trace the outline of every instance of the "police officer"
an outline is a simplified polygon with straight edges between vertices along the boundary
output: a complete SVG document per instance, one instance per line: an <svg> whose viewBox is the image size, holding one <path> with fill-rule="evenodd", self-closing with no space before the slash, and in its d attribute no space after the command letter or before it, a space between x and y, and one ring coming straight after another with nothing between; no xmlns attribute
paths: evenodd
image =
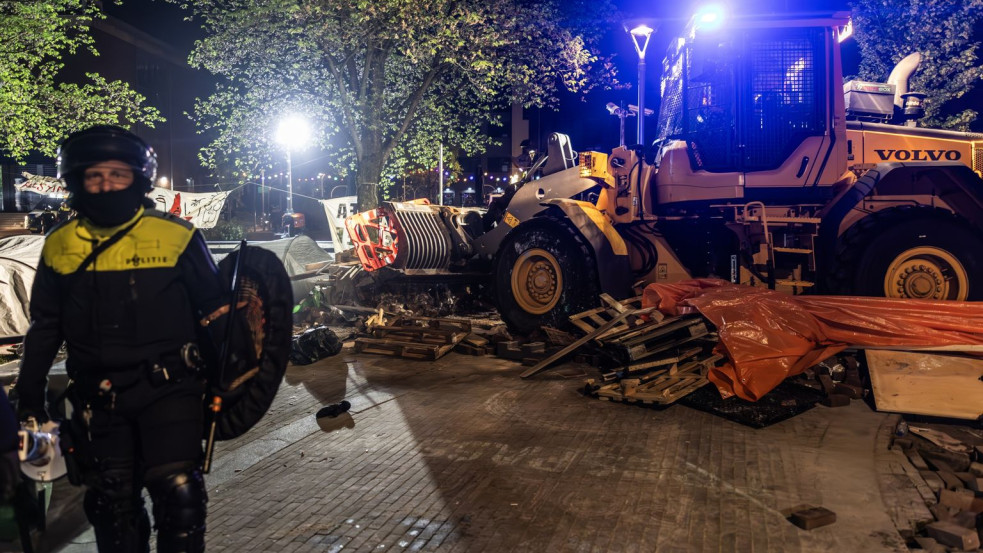
<svg viewBox="0 0 983 553"><path fill-rule="evenodd" d="M146 486L153 503L159 553L203 551L207 499L201 470L202 402L204 386L194 359L204 319L221 321L224 288L201 233L183 219L154 210L148 197L158 165L154 151L139 137L117 126L97 126L70 135L59 149L58 170L70 193L71 206L80 216L56 226L46 238L33 287L30 305L31 325L25 338L23 359L17 383L19 417L45 419L44 390L48 371L63 340L67 343L67 370L74 382L71 396L76 448L87 488L83 505L101 552L149 551L150 523L140 492Z"/></svg>

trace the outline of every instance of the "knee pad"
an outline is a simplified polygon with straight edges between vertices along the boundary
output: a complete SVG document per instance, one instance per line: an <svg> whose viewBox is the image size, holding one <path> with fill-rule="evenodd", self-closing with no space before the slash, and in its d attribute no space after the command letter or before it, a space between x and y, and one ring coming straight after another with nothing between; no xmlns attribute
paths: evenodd
<svg viewBox="0 0 983 553"><path fill-rule="evenodd" d="M149 469L146 475L146 484L154 504L153 509L156 526L158 530L158 551L196 551L199 543L202 548L205 526L207 496L201 471L187 464L173 464Z"/></svg>
<svg viewBox="0 0 983 553"><path fill-rule="evenodd" d="M108 461L101 463L98 472L91 474L87 481L89 488L85 495L83 506L87 516L94 525L101 521L112 524L114 520L129 520L147 514L143 508L143 500L140 495L140 490L135 488L133 478L133 463Z"/></svg>
<svg viewBox="0 0 983 553"><path fill-rule="evenodd" d="M97 545L100 551L137 552L149 552L150 522L141 497L134 498L129 494L108 494L96 489L90 489L85 494L83 502L84 511L95 532Z"/></svg>

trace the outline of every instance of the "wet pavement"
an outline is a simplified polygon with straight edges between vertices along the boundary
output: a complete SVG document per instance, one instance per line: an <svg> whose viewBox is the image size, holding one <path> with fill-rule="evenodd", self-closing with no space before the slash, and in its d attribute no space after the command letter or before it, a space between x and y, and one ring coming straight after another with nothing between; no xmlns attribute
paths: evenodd
<svg viewBox="0 0 983 553"><path fill-rule="evenodd" d="M820 406L769 428L755 429L679 405L658 409L605 402L580 395L583 378L595 375L589 367L571 364L529 380L520 379L521 365L491 357L449 355L433 363L357 354L348 346L338 355L304 367L291 367L269 415L244 437L219 444L213 471L206 479L210 497L207 541L208 551L640 551L734 552L907 551L898 531L929 515L905 468L906 458L886 445L897 417L875 412L861 401L835 410ZM69 552L95 551L92 533L78 524L52 529L46 549ZM788 510L803 503L835 511L837 522L808 532L785 520ZM319 408L346 399L352 411L334 419L314 419ZM59 511L67 520L81 511L76 503Z"/></svg>

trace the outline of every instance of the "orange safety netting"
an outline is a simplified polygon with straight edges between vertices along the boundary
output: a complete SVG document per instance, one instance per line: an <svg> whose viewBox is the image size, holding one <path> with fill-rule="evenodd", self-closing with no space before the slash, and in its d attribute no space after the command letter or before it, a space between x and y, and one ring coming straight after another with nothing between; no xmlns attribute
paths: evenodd
<svg viewBox="0 0 983 553"><path fill-rule="evenodd" d="M725 398L734 395L755 402L786 378L796 374L848 347L929 347L983 345L983 302L964 302L837 296L792 296L771 290L733 284L719 279L695 279L672 284L651 284L643 291L643 307L655 306L660 311L671 316L697 311L717 326L720 341L717 350L727 357L727 363L710 371L709 377Z"/></svg>

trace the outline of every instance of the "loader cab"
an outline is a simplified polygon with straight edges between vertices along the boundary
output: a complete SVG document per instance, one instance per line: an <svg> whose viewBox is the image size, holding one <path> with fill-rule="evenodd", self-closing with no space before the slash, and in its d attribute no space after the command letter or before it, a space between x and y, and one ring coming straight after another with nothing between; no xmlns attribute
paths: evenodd
<svg viewBox="0 0 983 553"><path fill-rule="evenodd" d="M736 18L710 26L702 25L700 14L687 26L684 35L671 43L664 61L657 138L662 145L655 202L661 204L689 201L735 199L754 200L782 194L783 189L793 189L800 201L803 187L832 184L842 175L846 158L842 101L840 67L840 59L836 37L837 29L847 24L846 14L809 15L805 16Z"/></svg>

